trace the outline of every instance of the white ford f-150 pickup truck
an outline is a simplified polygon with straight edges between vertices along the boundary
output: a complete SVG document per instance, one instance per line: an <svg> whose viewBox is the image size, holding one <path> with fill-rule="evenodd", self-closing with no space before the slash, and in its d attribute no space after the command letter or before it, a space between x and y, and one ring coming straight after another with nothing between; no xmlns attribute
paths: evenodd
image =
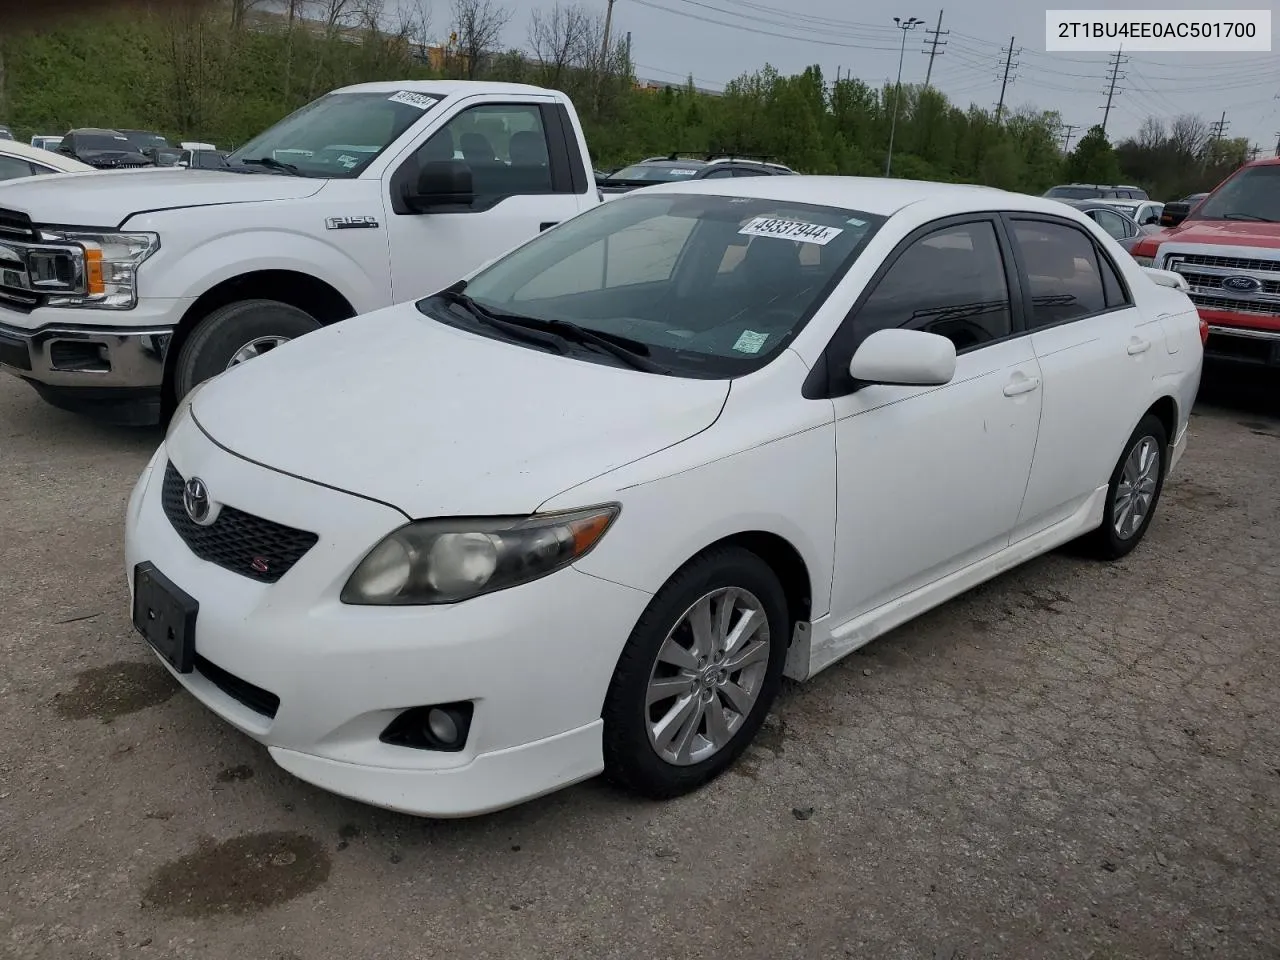
<svg viewBox="0 0 1280 960"><path fill-rule="evenodd" d="M68 174L0 185L0 368L26 380L51 404L118 423L143 425L161 422L181 397L203 380L309 331L381 307L437 292L491 259L600 201L574 105L562 93L530 86L481 82L411 81L369 83L339 89L298 110L229 156L225 169Z"/></svg>

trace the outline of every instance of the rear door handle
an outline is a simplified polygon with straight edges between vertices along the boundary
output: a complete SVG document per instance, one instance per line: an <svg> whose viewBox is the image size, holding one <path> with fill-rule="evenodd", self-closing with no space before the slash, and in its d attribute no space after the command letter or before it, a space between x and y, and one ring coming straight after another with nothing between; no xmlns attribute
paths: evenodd
<svg viewBox="0 0 1280 960"><path fill-rule="evenodd" d="M1130 356L1134 356L1143 353L1151 347L1151 341L1135 337L1131 339L1126 351Z"/></svg>
<svg viewBox="0 0 1280 960"><path fill-rule="evenodd" d="M1006 397L1013 397L1029 393L1039 388L1041 382L1039 378L1024 378L1010 382L1005 386L1003 392Z"/></svg>
<svg viewBox="0 0 1280 960"><path fill-rule="evenodd" d="M539 228L540 232L543 232L557 225L558 225L558 221L551 221L547 222L541 222Z"/></svg>

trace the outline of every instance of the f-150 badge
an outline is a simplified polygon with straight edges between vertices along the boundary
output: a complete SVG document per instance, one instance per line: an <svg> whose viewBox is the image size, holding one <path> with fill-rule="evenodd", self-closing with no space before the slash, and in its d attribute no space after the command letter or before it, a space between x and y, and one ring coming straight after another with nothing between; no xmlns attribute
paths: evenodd
<svg viewBox="0 0 1280 960"><path fill-rule="evenodd" d="M375 217L369 216L342 216L326 218L326 228L331 230L342 229L371 228L379 228L379 222Z"/></svg>

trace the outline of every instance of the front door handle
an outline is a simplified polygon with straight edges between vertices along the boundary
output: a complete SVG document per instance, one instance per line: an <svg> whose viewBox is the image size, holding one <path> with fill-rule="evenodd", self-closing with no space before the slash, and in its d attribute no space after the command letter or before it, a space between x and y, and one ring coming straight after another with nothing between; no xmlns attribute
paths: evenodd
<svg viewBox="0 0 1280 960"><path fill-rule="evenodd" d="M1039 387L1041 382L1039 378L1022 378L1011 382L1005 386L1003 392L1006 397L1013 397L1029 393L1035 390Z"/></svg>
<svg viewBox="0 0 1280 960"><path fill-rule="evenodd" d="M1151 345L1151 341L1143 339L1133 336L1127 348L1128 355L1133 356L1143 353L1149 349Z"/></svg>

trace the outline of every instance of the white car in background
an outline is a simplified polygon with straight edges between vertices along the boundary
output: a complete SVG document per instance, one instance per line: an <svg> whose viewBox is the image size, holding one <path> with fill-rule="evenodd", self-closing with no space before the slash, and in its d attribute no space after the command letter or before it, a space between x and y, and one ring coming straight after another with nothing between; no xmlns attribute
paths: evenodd
<svg viewBox="0 0 1280 960"><path fill-rule="evenodd" d="M94 168L73 158L64 156L45 149L9 140L0 140L0 181L54 173L93 172Z"/></svg>
<svg viewBox="0 0 1280 960"><path fill-rule="evenodd" d="M335 324L218 375L188 394L128 501L125 553L135 626L186 689L300 778L351 798L415 814L458 817L499 809L601 773L648 797L670 797L695 789L727 768L756 735L785 675L804 681L879 635L1003 571L1081 536L1105 559L1126 556L1148 531L1165 479L1184 451L1206 334L1179 276L1141 268L1094 222L1061 202L983 188L893 180L784 176L656 186L610 201L548 230L439 294Z"/></svg>
<svg viewBox="0 0 1280 960"><path fill-rule="evenodd" d="M56 151L58 147L64 139L62 136L38 136L31 137L30 146L48 151Z"/></svg>
<svg viewBox="0 0 1280 960"><path fill-rule="evenodd" d="M1164 206L1162 202L1147 200L1121 199L1103 199L1098 202L1114 207L1127 215L1138 223L1144 233L1157 232L1160 228L1160 219Z"/></svg>

